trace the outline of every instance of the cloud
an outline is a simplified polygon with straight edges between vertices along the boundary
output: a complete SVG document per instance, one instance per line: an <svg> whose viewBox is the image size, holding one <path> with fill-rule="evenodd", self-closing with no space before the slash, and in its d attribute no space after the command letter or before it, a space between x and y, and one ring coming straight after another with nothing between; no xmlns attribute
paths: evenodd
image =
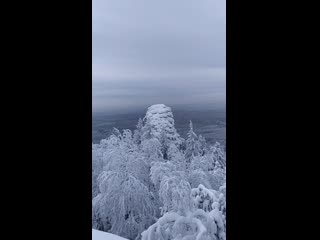
<svg viewBox="0 0 320 240"><path fill-rule="evenodd" d="M163 0L159 1L141 0L93 0L93 109L106 109L123 108L144 105L144 103L162 102L165 100L169 103L196 103L225 102L225 25L226 21L225 12L225 0Z"/></svg>

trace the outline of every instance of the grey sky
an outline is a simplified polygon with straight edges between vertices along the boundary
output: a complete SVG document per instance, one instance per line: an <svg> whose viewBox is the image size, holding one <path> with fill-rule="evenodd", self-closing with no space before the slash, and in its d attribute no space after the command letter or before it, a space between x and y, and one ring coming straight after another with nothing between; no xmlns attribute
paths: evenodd
<svg viewBox="0 0 320 240"><path fill-rule="evenodd" d="M176 104L203 104L224 105L225 101L226 19L226 0L93 0L93 31L92 35L93 45L93 111L111 111L115 109L122 109L147 106L155 103Z"/></svg>

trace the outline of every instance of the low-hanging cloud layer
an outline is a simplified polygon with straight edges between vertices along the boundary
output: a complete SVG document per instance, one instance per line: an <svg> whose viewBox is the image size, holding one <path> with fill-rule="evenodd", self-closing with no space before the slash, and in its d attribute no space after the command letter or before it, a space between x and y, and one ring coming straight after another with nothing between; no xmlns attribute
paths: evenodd
<svg viewBox="0 0 320 240"><path fill-rule="evenodd" d="M182 104L200 104L225 105L226 55L226 21L225 0L163 0L159 1L151 0L93 0L93 31L92 35L93 45L93 111L111 111L117 109L123 109L147 106L156 103L164 103L169 105Z"/></svg>

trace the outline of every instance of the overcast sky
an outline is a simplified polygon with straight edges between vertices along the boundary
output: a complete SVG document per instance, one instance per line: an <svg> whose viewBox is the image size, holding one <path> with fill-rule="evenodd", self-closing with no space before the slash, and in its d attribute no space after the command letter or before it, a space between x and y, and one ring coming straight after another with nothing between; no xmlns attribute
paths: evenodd
<svg viewBox="0 0 320 240"><path fill-rule="evenodd" d="M157 103L164 103L168 105L183 104L200 104L225 105L226 53L226 0L93 0L93 74L92 78L93 102L93 111L112 111L116 109L123 109L148 106Z"/></svg>

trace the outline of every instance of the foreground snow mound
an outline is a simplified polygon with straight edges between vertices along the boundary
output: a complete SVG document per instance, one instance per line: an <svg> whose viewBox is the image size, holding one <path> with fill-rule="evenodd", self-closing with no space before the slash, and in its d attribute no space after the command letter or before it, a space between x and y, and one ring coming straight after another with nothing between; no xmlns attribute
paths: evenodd
<svg viewBox="0 0 320 240"><path fill-rule="evenodd" d="M92 240L128 240L126 239L121 237L110 233L100 231L93 229L92 230Z"/></svg>

